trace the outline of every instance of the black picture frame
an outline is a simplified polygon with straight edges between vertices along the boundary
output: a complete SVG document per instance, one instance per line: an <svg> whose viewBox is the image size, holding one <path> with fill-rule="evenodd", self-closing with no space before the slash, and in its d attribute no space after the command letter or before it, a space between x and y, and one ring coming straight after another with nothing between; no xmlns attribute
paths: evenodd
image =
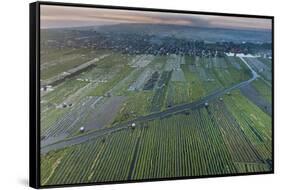
<svg viewBox="0 0 281 190"><path fill-rule="evenodd" d="M34 188L46 188L61 187L84 186L90 185L111 184L129 183L140 182L184 179L205 178L216 177L239 176L265 174L274 174L274 16L240 14L209 12L193 11L179 10L159 9L151 8L129 7L114 6L73 3L52 2L42 1L37 1L39 2L30 3L29 16L30 14L29 22L30 56L30 62L29 69L30 67L29 84L29 124L30 122L29 131L29 185ZM109 182L87 183L56 185L51 185L41 186L40 181L40 5L52 5L76 7L99 8L123 10L144 11L170 13L176 13L202 15L226 16L252 18L260 18L271 19L272 25L272 170L267 172L246 173L217 175L191 176L193 177L186 176L171 178L165 178L142 180L119 181Z"/></svg>

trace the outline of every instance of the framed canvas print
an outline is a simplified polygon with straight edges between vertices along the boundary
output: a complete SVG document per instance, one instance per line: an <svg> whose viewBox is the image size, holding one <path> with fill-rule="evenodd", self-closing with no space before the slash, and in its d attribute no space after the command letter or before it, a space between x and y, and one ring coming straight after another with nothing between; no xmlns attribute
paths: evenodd
<svg viewBox="0 0 281 190"><path fill-rule="evenodd" d="M273 126L274 106L274 53L273 46L274 18L270 16L247 15L171 10L44 2L30 3L30 186L37 188L148 181L274 173L274 130Z"/></svg>

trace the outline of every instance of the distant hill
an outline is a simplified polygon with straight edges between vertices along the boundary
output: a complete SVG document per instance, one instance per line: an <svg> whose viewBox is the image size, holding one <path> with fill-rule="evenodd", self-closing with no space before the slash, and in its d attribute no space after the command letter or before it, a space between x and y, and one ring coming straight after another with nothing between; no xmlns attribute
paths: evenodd
<svg viewBox="0 0 281 190"><path fill-rule="evenodd" d="M178 39L199 40L212 43L215 42L228 42L241 43L245 42L258 43L272 43L271 35L271 31L265 30L264 31L258 30L247 30L233 29L211 28L195 27L180 25L146 24L118 24L114 25L94 26L79 27L65 28L41 29L41 39L62 39L69 38L67 39L75 38L77 39L82 37L93 36L93 34L103 36L116 36L120 34L119 36L126 36L126 34L137 34L144 35L142 34L153 36L154 40L159 40L167 36Z"/></svg>
<svg viewBox="0 0 281 190"><path fill-rule="evenodd" d="M188 26L180 25L171 25L149 24L118 24L114 25L106 25L93 29L100 32L113 33L111 32L120 33L142 33L146 34L159 35L159 37L164 36L173 36L176 38L182 38L194 40L202 40L212 42L230 41L239 43L244 42L250 42L254 43L265 42L271 42L271 31L246 30L231 29L213 28L192 27ZM89 29L92 27L85 27L84 30L87 28Z"/></svg>

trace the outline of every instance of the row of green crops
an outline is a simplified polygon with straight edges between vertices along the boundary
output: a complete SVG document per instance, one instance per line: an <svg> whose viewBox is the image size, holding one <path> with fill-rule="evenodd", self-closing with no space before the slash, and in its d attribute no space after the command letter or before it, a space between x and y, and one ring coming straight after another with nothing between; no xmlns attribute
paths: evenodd
<svg viewBox="0 0 281 190"><path fill-rule="evenodd" d="M264 160L271 159L272 151L271 153L272 146L271 148L272 138L272 123L271 117L264 112L258 107L241 94L239 91L235 91L232 96L225 97L226 106L231 113L234 117L245 135L258 152L258 153L262 158Z"/></svg>
<svg viewBox="0 0 281 190"><path fill-rule="evenodd" d="M214 104L209 107L210 113L210 114L214 119L214 121L219 128L224 139L225 143L228 148L228 149L231 154L233 161L237 162L262 163L259 155L255 150L255 149L252 144L244 133L243 131L235 120L225 107L223 102L219 102L215 104Z"/></svg>
<svg viewBox="0 0 281 190"><path fill-rule="evenodd" d="M270 103L272 103L272 87L270 86L261 79L258 79L256 80L252 83L255 88L259 93L260 94Z"/></svg>
<svg viewBox="0 0 281 190"><path fill-rule="evenodd" d="M269 171L271 158L270 145L271 140L270 136L270 130L266 131L267 127L257 123L262 123L270 125L270 121L264 115L255 121L249 111L254 110L259 114L258 108L254 105L240 97L235 95L224 97L224 100L211 103L208 108L202 108L192 111L188 114L180 114L161 119L157 119L136 127L132 129L127 129L77 145L55 152L51 152L41 157L41 169L42 173L41 178L42 183L47 184L79 183L145 179L187 176L212 175L251 172ZM246 119L239 113L244 113L249 117L248 119L258 124L251 126L256 128L256 132L251 131ZM261 139L254 137L258 132Z"/></svg>

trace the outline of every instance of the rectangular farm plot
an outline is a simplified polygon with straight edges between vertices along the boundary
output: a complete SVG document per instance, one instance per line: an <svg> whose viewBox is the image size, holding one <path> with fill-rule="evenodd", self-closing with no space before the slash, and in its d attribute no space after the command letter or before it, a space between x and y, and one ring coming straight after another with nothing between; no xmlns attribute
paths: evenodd
<svg viewBox="0 0 281 190"><path fill-rule="evenodd" d="M242 130L239 126L238 124L229 112L224 107L223 103L221 102L220 102L210 107L209 113L212 115L217 126L219 127L225 143L231 155L234 162L256 163L262 163L261 158L255 151L256 151L253 146L252 144L244 134Z"/></svg>
<svg viewBox="0 0 281 190"><path fill-rule="evenodd" d="M244 134L254 147L257 152L256 154L260 156L264 163L271 162L272 158L271 149L272 140L271 121L271 117L250 101L246 97L242 96L238 90L233 95L225 98L226 106L237 122L242 130Z"/></svg>
<svg viewBox="0 0 281 190"><path fill-rule="evenodd" d="M129 64L130 66L138 68L141 67L146 67L149 63L150 65L151 61L155 58L154 57L153 55L137 55Z"/></svg>
<svg viewBox="0 0 281 190"><path fill-rule="evenodd" d="M185 81L185 77L183 71L180 69L176 69L178 70L173 70L172 75L171 81L177 81L184 82Z"/></svg>
<svg viewBox="0 0 281 190"><path fill-rule="evenodd" d="M181 67L185 75L186 81L185 83L188 88L189 101L191 102L199 99L205 95L205 91L204 86L202 82L202 78L201 80L197 74L197 71L195 70L192 71L188 66L190 65L186 64L182 64Z"/></svg>
<svg viewBox="0 0 281 190"><path fill-rule="evenodd" d="M223 67L216 66L213 68L213 72L215 76L223 87L228 87L237 83L240 82L247 80L251 78L251 74L249 69L247 67L243 66L244 67L243 71L241 71L231 64L227 63L225 58L220 58L216 60L214 59L211 61L218 61L222 63L228 67L223 66Z"/></svg>
<svg viewBox="0 0 281 190"><path fill-rule="evenodd" d="M124 101L114 120L113 124L115 124L129 120L137 117L142 115L146 115L150 113L151 103L153 95L153 93L151 92L141 92L137 93L133 93L128 96L127 97L126 101Z"/></svg>
<svg viewBox="0 0 281 190"><path fill-rule="evenodd" d="M224 87L223 86L220 81L217 77L214 72L212 59L210 58L197 58L197 66L193 66L193 72L197 74L201 80L203 87L207 94L211 93L220 89Z"/></svg>
<svg viewBox="0 0 281 190"><path fill-rule="evenodd" d="M127 77L127 76L133 69L126 64L130 58L125 56L119 55L114 55L113 57L106 59L103 60L97 68L100 68L108 77L109 78L104 81L100 82L96 88L91 91L88 95L93 96L102 96L109 92L116 85L123 79Z"/></svg>
<svg viewBox="0 0 281 190"><path fill-rule="evenodd" d="M159 79L155 89L154 92L153 98L151 100L151 112L155 112L159 111L163 109L165 109L165 102L167 94L169 82L171 78L172 72L173 71L163 71Z"/></svg>
<svg viewBox="0 0 281 190"><path fill-rule="evenodd" d="M93 113L85 124L85 130L97 129L107 127L109 127L111 123L114 119L121 108L126 99L126 97L118 96L111 96L113 97L109 97L103 104L103 105L95 109L94 109Z"/></svg>
<svg viewBox="0 0 281 190"><path fill-rule="evenodd" d="M191 95L190 86L188 83L180 82L170 82L168 86L166 102L166 107L171 107L178 104L187 103L191 102Z"/></svg>
<svg viewBox="0 0 281 190"><path fill-rule="evenodd" d="M264 98L265 99L270 103L272 103L272 95L271 86L267 83L264 81L260 79L258 79L254 81L253 84L253 85L255 88Z"/></svg>
<svg viewBox="0 0 281 190"><path fill-rule="evenodd" d="M130 91L138 91L142 89L151 76L153 72L153 70L149 68L147 68L143 70L142 71L136 79L134 82L133 80L133 82L128 89Z"/></svg>

